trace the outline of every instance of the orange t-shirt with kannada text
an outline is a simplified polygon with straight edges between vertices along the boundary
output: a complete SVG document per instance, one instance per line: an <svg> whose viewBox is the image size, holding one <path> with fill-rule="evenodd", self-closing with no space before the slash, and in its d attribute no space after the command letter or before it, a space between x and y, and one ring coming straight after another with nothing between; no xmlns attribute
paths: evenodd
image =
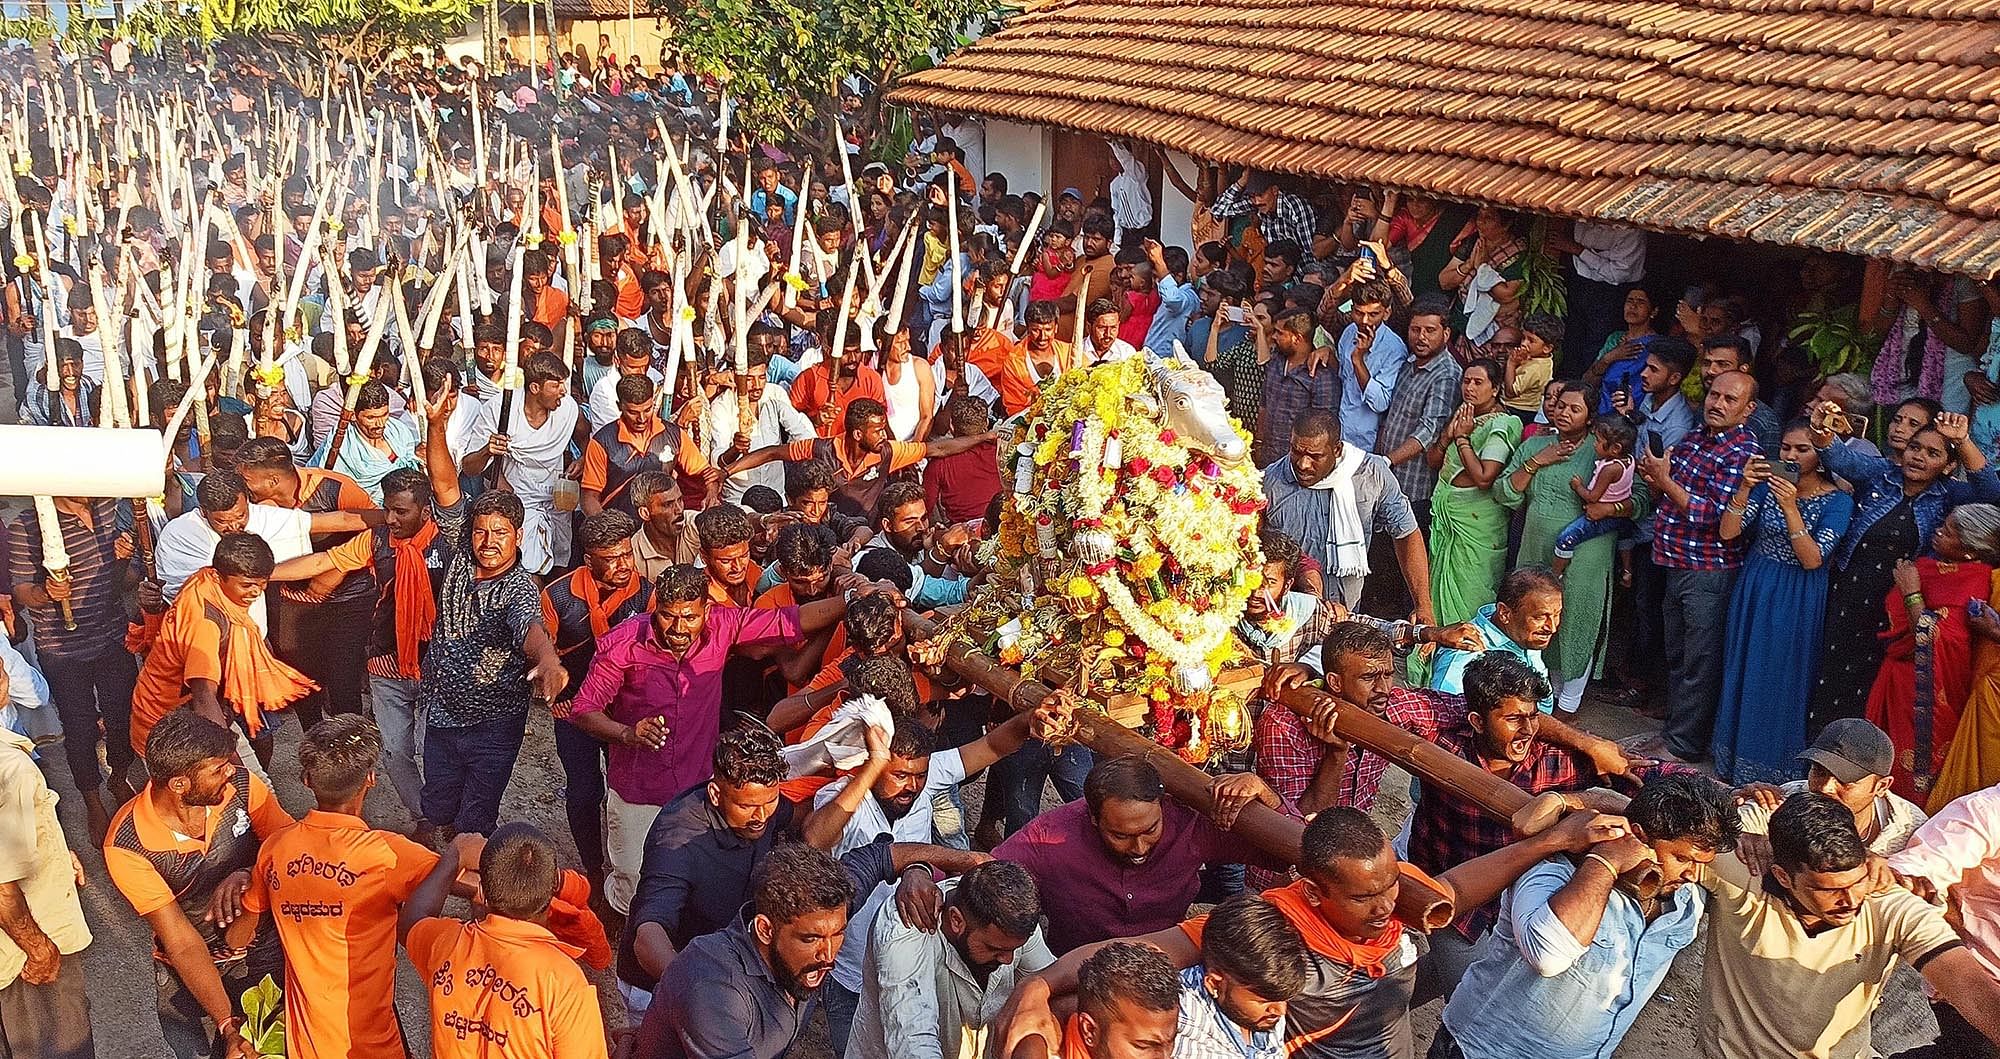
<svg viewBox="0 0 2000 1059"><path fill-rule="evenodd" d="M596 989L575 960L584 950L561 942L543 925L491 914L471 923L447 918L427 918L410 927L404 948L427 985L431 1014L433 1059L607 1059L607 1041Z"/></svg>
<svg viewBox="0 0 2000 1059"><path fill-rule="evenodd" d="M262 844L244 903L247 910L270 913L286 952L285 1007L287 1055L292 1059L402 1059L406 1053L395 1012L396 938L399 908L437 863L438 855L399 834L371 828L358 817L315 809Z"/></svg>

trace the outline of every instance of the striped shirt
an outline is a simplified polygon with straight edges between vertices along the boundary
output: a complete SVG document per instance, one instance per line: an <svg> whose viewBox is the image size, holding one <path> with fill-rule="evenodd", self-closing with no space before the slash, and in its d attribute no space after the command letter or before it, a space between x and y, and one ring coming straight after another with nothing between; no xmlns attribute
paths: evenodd
<svg viewBox="0 0 2000 1059"><path fill-rule="evenodd" d="M1174 1042L1173 1059L1283 1059L1286 1052L1284 1016L1268 1031L1248 1031L1230 1019L1204 984L1205 966L1197 965L1180 971L1180 994L1177 1032Z"/></svg>
<svg viewBox="0 0 2000 1059"><path fill-rule="evenodd" d="M37 649L43 656L86 662L114 649L122 651L129 618L123 595L126 561L115 558L114 546L118 535L133 528L130 508L124 501L97 499L85 501L91 513L89 522L65 511L57 511L65 549L70 557L70 611L76 628L67 629L60 605L51 600L40 606L24 608L33 622ZM42 532L33 507L18 515L9 556L9 580L15 585L44 584Z"/></svg>

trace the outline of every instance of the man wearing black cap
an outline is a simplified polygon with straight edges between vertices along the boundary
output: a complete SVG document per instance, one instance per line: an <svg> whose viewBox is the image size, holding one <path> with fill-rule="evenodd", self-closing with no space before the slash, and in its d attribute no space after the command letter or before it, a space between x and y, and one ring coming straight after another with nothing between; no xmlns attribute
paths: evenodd
<svg viewBox="0 0 2000 1059"><path fill-rule="evenodd" d="M1256 211L1259 217L1260 231L1267 244L1289 239L1298 247L1310 247L1315 227L1315 211L1305 199L1280 190L1272 174L1246 169L1234 185L1222 192L1210 207L1210 213L1219 221Z"/></svg>
<svg viewBox="0 0 2000 1059"><path fill-rule="evenodd" d="M1922 808L1890 791L1895 748L1886 732L1863 718L1842 718L1828 725L1810 748L1797 755L1807 766L1807 777L1776 787L1759 783L1745 787L1739 794L1748 799L1742 807L1742 836L1736 854L1756 874L1769 864L1768 822L1773 811L1789 797L1805 791L1820 793L1844 805L1854 816L1857 832L1872 854L1885 857L1900 852L1928 818Z"/></svg>

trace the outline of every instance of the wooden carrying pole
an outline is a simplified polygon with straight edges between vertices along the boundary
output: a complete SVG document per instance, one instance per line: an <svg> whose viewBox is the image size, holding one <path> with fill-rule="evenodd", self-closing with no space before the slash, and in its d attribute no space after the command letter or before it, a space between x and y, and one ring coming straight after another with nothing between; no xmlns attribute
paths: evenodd
<svg viewBox="0 0 2000 1059"><path fill-rule="evenodd" d="M1371 713L1315 688L1294 688L1283 693L1275 703L1307 720L1334 708L1333 730L1341 739L1374 752L1421 778L1424 785L1443 790L1474 804L1496 819L1507 821L1518 835L1535 835L1557 822L1568 808L1558 792L1535 795ZM1657 895L1662 880L1658 866L1648 863L1628 874L1623 881L1644 898Z"/></svg>
<svg viewBox="0 0 2000 1059"><path fill-rule="evenodd" d="M1169 795L1204 814L1213 807L1210 791L1212 777L1181 760L1174 752L1115 722L1098 710L1081 708L1074 713L1077 728L1076 741L1101 757L1141 756L1157 770ZM1017 711L1031 711L1054 692L1048 684L1024 676L961 642L952 643L945 663L960 676L991 693ZM1255 801L1241 810L1231 830L1263 851L1287 863L1297 863L1304 824ZM1449 893L1418 886L1406 877L1399 891L1397 914L1406 924L1428 931L1446 927L1454 917ZM902 621L912 639L929 639L939 634L941 626L915 613L905 610Z"/></svg>

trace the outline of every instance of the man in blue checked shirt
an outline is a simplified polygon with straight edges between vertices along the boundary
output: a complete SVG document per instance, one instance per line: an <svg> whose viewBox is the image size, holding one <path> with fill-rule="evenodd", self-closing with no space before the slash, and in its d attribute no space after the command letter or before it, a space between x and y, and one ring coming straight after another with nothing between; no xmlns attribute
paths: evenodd
<svg viewBox="0 0 2000 1059"><path fill-rule="evenodd" d="M1738 814L1728 790L1699 776L1655 777L1626 808L1632 833L1592 847L1579 859L1565 854L1545 859L1518 879L1501 899L1501 913L1489 944L1467 971L1447 1005L1428 1059L1592 1059L1611 1055L1663 981L1675 956L1697 938L1709 895L1695 883L1704 865L1735 846ZM1657 865L1662 877L1658 894L1647 901L1625 880L1636 868Z"/></svg>
<svg viewBox="0 0 2000 1059"><path fill-rule="evenodd" d="M1173 1059L1282 1059L1286 1053L1286 1017L1289 1001L1304 990L1310 970L1304 940L1282 911L1256 894L1243 893L1224 901L1209 913L1201 941L1202 962L1180 971L1181 993Z"/></svg>
<svg viewBox="0 0 2000 1059"><path fill-rule="evenodd" d="M1745 425L1757 407L1755 381L1747 373L1732 371L1715 376L1704 401L1702 430L1687 435L1662 457L1642 451L1637 468L1656 498L1652 562L1666 572L1663 609L1670 705L1663 736L1665 750L1683 762L1697 761L1706 754L1720 690L1730 593L1747 554L1748 538L1722 539L1720 522L1750 460L1763 453L1755 434Z"/></svg>

